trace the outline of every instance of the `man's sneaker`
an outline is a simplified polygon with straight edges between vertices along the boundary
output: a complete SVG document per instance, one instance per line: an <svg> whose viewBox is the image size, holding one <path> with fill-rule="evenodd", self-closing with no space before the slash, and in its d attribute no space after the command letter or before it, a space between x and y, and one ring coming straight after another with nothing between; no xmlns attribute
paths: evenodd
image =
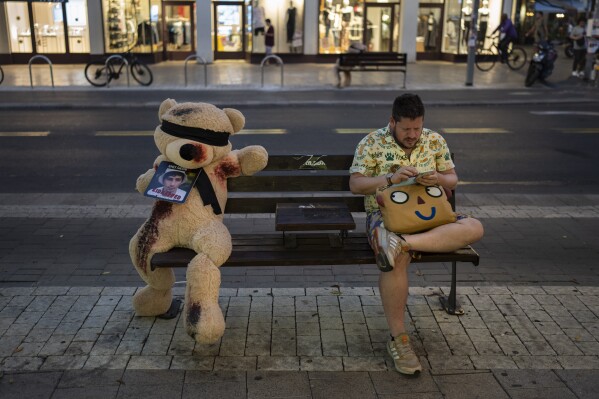
<svg viewBox="0 0 599 399"><path fill-rule="evenodd" d="M585 72L583 71L579 71L578 73L578 77L580 78L584 78L585 76Z"/></svg>
<svg viewBox="0 0 599 399"><path fill-rule="evenodd" d="M403 333L393 339L388 341L387 346L387 350L393 359L396 370L401 373L411 375L422 371L422 367L417 356L411 346L408 334Z"/></svg>
<svg viewBox="0 0 599 399"><path fill-rule="evenodd" d="M572 71L571 76L574 77L579 77L579 75L578 71Z"/></svg>
<svg viewBox="0 0 599 399"><path fill-rule="evenodd" d="M376 227L374 231L374 237L376 261L378 267L381 271L386 272L393 270L394 266L395 257L402 253L409 252L410 248L408 243L402 238L394 233L388 231L381 227Z"/></svg>

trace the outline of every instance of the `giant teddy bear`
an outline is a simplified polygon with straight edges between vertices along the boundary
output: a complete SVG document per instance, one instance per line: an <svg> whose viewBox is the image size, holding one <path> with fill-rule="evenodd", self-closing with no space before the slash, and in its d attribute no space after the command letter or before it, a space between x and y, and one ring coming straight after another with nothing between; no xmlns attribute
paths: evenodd
<svg viewBox="0 0 599 399"><path fill-rule="evenodd" d="M147 286L137 291L132 300L137 316L158 316L170 309L172 298L172 287L175 281L174 274L171 268L158 268L152 272L149 262L154 254L167 251L174 247L186 247L194 250L198 254L188 264L184 308L185 323L188 334L201 343L213 343L223 336L225 325L223 315L218 303L220 283L220 266L229 258L232 248L231 236L223 222L223 213L227 197L227 179L243 175L251 175L263 169L269 159L266 150L260 146L249 146L233 152L228 137L244 128L245 118L239 110L226 108L221 110L213 105L205 103L178 103L171 99L166 99L159 108L159 119L161 123L154 131L154 141L161 154L155 159L153 167L137 179L136 189L144 194L161 161L169 161L183 168L193 169L202 168L200 174L208 177L191 189L185 202L181 204L158 200L154 204L151 214L132 239L129 248L132 261ZM206 185L211 185L213 190L206 190Z"/></svg>

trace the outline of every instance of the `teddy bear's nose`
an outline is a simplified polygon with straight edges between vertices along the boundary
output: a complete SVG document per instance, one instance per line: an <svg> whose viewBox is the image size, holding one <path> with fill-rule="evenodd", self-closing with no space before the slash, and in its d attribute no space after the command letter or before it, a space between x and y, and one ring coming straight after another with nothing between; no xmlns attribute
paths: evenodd
<svg viewBox="0 0 599 399"><path fill-rule="evenodd" d="M187 161L190 161L200 156L201 151L195 146L191 144L186 144L181 147L179 151L181 158Z"/></svg>

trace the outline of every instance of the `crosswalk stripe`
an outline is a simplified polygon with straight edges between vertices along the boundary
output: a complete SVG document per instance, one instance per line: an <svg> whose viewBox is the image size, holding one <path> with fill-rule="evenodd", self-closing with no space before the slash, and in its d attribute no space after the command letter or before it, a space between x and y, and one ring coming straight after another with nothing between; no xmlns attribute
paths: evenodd
<svg viewBox="0 0 599 399"><path fill-rule="evenodd" d="M236 134L286 134L288 131L285 129L278 129L274 128L276 129L243 129L239 132Z"/></svg>
<svg viewBox="0 0 599 399"><path fill-rule="evenodd" d="M365 135L378 129L374 128L337 128L333 130L336 132L334 133L341 134L361 134Z"/></svg>
<svg viewBox="0 0 599 399"><path fill-rule="evenodd" d="M555 128L552 130L558 131L564 133L574 133L591 134L595 134L599 133L599 128Z"/></svg>
<svg viewBox="0 0 599 399"><path fill-rule="evenodd" d="M440 132L447 134L507 134L512 132L508 130L500 128L442 128Z"/></svg>
<svg viewBox="0 0 599 399"><path fill-rule="evenodd" d="M94 136L107 137L121 137L142 136L151 136L155 133L152 131L96 131Z"/></svg>
<svg viewBox="0 0 599 399"><path fill-rule="evenodd" d="M50 132L48 131L33 131L31 132L0 132L0 137L43 137L48 136Z"/></svg>

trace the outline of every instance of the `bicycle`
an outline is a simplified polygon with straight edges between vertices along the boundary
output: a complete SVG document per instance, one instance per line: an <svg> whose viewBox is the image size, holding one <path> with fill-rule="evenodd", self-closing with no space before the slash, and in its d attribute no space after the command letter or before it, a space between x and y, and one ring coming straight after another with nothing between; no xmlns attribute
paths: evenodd
<svg viewBox="0 0 599 399"><path fill-rule="evenodd" d="M475 61L475 64L478 69L482 71L488 71L494 67L495 63L499 60L501 61L501 51L499 48L498 36L490 36L486 37L493 40L490 48L481 48L477 50ZM527 58L527 54L523 48L516 46L512 43L508 47L508 54L506 62L509 68L513 70L519 70L526 64Z"/></svg>
<svg viewBox="0 0 599 399"><path fill-rule="evenodd" d="M2 68L0 65L0 85L3 82L4 78L4 73Z"/></svg>
<svg viewBox="0 0 599 399"><path fill-rule="evenodd" d="M106 65L105 61L93 61L87 64L84 72L86 78L91 85L98 87L102 87L107 85L113 79L119 79L125 65L120 59L113 59ZM129 51L120 55L128 62L130 72L134 79L140 84L144 86L149 86L153 81L153 76L151 71L147 65L138 59Z"/></svg>

